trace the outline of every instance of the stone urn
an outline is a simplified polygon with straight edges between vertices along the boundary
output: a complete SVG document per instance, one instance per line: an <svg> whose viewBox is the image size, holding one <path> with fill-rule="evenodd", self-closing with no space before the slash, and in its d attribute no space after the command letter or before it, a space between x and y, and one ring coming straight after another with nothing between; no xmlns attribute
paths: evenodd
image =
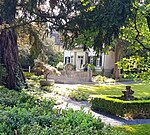
<svg viewBox="0 0 150 135"><path fill-rule="evenodd" d="M131 88L131 86L126 86L126 90L122 90L123 96L121 96L121 99L124 100L134 100L135 99L133 95L134 93L134 92Z"/></svg>
<svg viewBox="0 0 150 135"><path fill-rule="evenodd" d="M40 80L40 85L41 87L48 86L53 86L55 82L54 80L48 80L42 79L44 80Z"/></svg>

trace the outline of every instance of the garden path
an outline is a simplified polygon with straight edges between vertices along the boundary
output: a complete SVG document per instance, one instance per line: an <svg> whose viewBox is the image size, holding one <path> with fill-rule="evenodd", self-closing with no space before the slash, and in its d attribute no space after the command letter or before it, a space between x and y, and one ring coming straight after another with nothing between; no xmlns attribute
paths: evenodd
<svg viewBox="0 0 150 135"><path fill-rule="evenodd" d="M102 121L103 122L107 125L116 126L128 125L139 124L150 124L150 119L142 119L128 120L114 116L106 114L107 113L101 113L95 112L90 109L90 103L89 103L86 101L76 101L72 100L68 97L57 94L56 94L52 92L53 93L45 94L46 97L55 97L57 104L55 107L55 108L64 109L71 108L75 110L79 110L82 107L84 107L84 111L86 112L90 111L91 112L93 116L98 118L99 117ZM65 89L69 88L70 89L74 89L81 85L79 84L55 84L55 88L59 91L59 90L63 90L67 91ZM126 84L128 83L124 83L122 84ZM108 85L106 84L105 84L103 85Z"/></svg>

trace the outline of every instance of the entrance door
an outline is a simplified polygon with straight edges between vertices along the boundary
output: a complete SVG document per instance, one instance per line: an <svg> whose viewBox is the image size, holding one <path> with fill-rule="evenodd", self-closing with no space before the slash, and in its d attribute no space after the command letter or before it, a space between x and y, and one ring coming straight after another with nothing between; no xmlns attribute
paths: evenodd
<svg viewBox="0 0 150 135"><path fill-rule="evenodd" d="M83 58L85 57L81 56L78 56L77 61L77 70L80 70L83 66Z"/></svg>

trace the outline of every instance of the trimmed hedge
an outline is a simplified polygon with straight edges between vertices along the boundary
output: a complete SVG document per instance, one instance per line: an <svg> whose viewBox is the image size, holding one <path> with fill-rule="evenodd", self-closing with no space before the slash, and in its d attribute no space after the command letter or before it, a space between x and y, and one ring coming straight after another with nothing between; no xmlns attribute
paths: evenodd
<svg viewBox="0 0 150 135"><path fill-rule="evenodd" d="M150 100L137 100L127 101L121 100L120 101L119 96L102 95L98 95L96 96L91 96L91 100L90 101L92 105L91 108L92 109L96 111L108 113L116 116L130 118L150 118Z"/></svg>

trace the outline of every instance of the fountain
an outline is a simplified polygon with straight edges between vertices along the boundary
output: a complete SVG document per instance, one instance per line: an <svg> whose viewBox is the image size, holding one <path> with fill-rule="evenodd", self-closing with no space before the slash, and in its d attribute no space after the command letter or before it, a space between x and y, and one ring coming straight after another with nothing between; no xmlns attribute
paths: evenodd
<svg viewBox="0 0 150 135"><path fill-rule="evenodd" d="M123 100L134 100L135 99L133 95L134 93L134 92L131 88L131 86L126 86L126 90L122 90L122 93L125 95L121 96L122 101Z"/></svg>

